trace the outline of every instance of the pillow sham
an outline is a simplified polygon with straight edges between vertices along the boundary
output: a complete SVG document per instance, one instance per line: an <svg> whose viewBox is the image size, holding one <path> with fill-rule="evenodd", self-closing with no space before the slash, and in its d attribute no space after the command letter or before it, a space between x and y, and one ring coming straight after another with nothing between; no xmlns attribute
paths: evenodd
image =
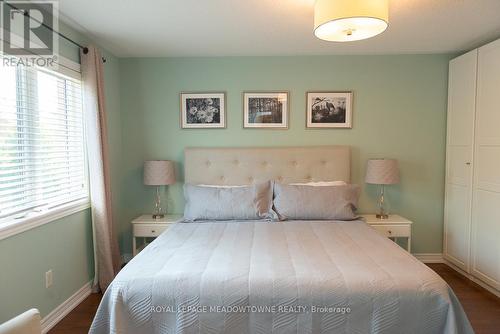
<svg viewBox="0 0 500 334"><path fill-rule="evenodd" d="M339 186L346 185L348 184L344 181L315 181L317 182L298 183L292 183L289 185L296 185L315 186Z"/></svg>
<svg viewBox="0 0 500 334"><path fill-rule="evenodd" d="M210 187L187 184L184 185L185 206L184 213L184 220L188 221L203 220L248 220L271 219L274 217L272 209L272 183L268 181L248 186L230 187Z"/></svg>
<svg viewBox="0 0 500 334"><path fill-rule="evenodd" d="M304 185L288 185L276 183L274 186L274 195L273 208L280 220L285 220L289 219L296 220L354 220L357 216L355 212L357 209L357 205L360 193L360 187L356 185L350 185L328 186L315 187Z"/></svg>
<svg viewBox="0 0 500 334"><path fill-rule="evenodd" d="M243 185L221 185L203 184L199 184L196 186L203 187L220 188L229 188L246 187Z"/></svg>

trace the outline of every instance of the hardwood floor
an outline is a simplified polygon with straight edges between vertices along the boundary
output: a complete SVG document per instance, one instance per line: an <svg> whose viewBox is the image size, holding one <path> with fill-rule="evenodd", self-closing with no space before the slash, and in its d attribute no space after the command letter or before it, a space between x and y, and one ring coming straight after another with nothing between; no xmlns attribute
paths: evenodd
<svg viewBox="0 0 500 334"><path fill-rule="evenodd" d="M51 330L47 333L52 334L66 334L71 333L80 334L87 334L88 332L94 316L96 312L102 296L101 294L92 294L73 310L60 322Z"/></svg>
<svg viewBox="0 0 500 334"><path fill-rule="evenodd" d="M500 333L500 299L491 293L444 264L428 264L428 266L441 276L451 287L460 301L469 319L476 334L496 334Z"/></svg>
<svg viewBox="0 0 500 334"><path fill-rule="evenodd" d="M428 266L441 276L453 289L460 301L473 327L476 334L495 334L500 333L500 299L478 285L469 280L444 264L429 264ZM51 334L79 334L87 333L101 298L101 294L92 294L48 333Z"/></svg>

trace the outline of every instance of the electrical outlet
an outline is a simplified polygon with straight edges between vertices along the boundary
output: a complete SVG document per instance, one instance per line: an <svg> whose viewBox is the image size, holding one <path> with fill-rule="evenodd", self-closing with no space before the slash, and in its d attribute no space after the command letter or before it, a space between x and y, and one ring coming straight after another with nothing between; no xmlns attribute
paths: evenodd
<svg viewBox="0 0 500 334"><path fill-rule="evenodd" d="M53 282L53 274L52 270L50 270L45 273L45 284L46 288L50 288L52 286Z"/></svg>

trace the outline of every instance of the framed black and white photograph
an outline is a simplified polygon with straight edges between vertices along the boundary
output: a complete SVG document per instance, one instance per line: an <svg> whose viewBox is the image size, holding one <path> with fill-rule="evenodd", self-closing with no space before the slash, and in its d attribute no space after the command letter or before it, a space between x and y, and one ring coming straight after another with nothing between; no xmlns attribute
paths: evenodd
<svg viewBox="0 0 500 334"><path fill-rule="evenodd" d="M352 128L352 92L308 92L306 96L307 101L306 122L307 128Z"/></svg>
<svg viewBox="0 0 500 334"><path fill-rule="evenodd" d="M181 127L184 129L211 128L225 128L226 124L225 97L225 93L180 93L181 115Z"/></svg>
<svg viewBox="0 0 500 334"><path fill-rule="evenodd" d="M244 128L271 128L288 129L288 92L243 92L244 116Z"/></svg>

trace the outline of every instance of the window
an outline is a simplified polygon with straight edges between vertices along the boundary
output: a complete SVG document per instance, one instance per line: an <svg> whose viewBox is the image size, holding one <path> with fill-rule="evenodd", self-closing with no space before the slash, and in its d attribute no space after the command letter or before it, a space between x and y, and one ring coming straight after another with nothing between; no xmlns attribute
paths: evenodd
<svg viewBox="0 0 500 334"><path fill-rule="evenodd" d="M35 67L24 67L0 66L0 222L32 212L42 212L52 208L88 197L84 143L81 81L55 72Z"/></svg>

